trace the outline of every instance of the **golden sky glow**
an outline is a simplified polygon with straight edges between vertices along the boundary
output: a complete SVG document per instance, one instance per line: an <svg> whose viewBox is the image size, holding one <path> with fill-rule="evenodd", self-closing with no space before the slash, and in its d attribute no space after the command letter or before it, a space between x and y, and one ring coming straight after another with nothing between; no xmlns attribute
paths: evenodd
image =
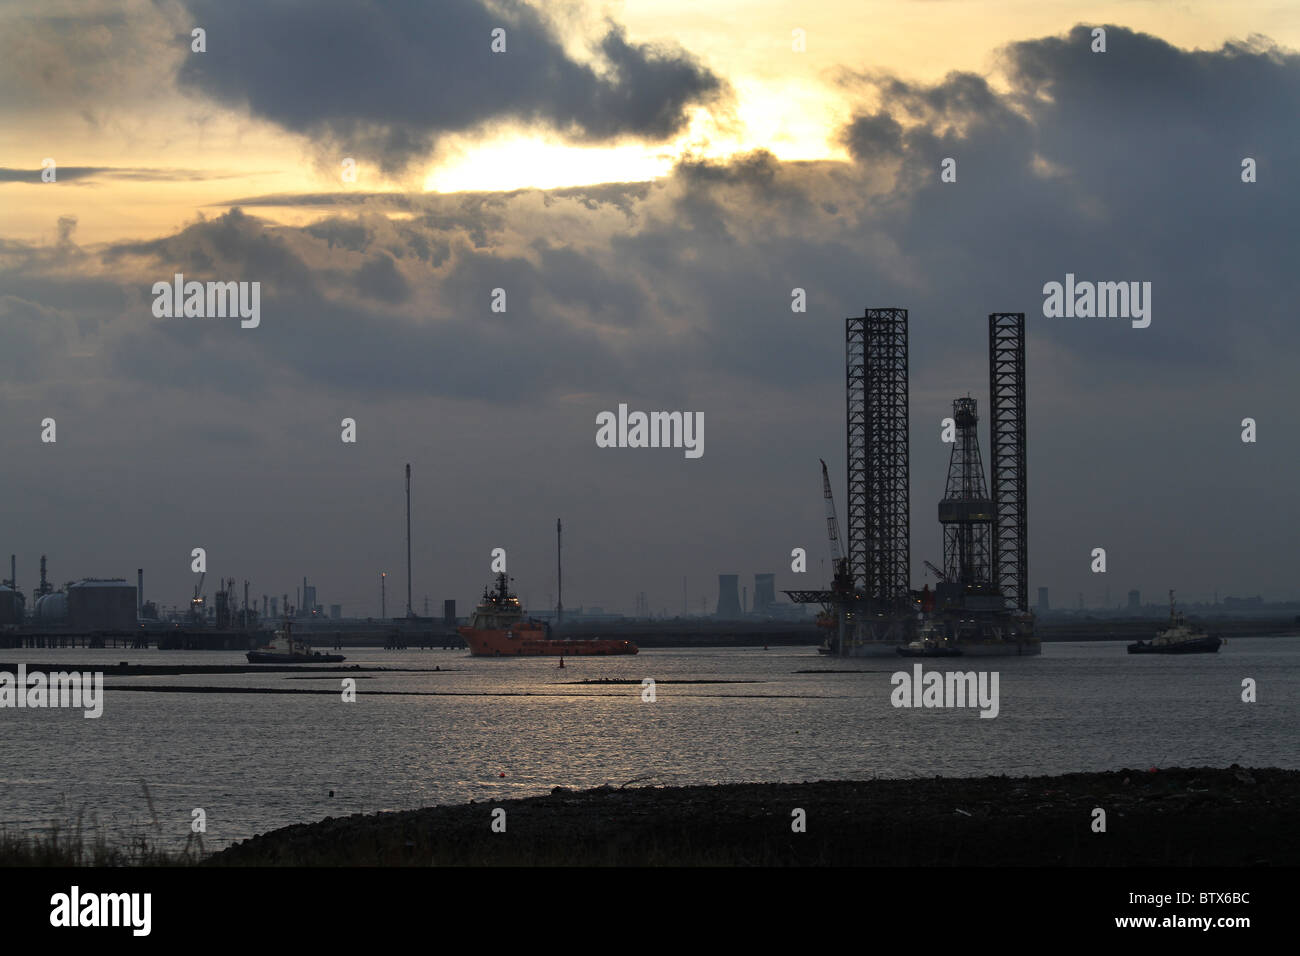
<svg viewBox="0 0 1300 956"><path fill-rule="evenodd" d="M914 80L934 81L953 69L995 75L998 48L1010 40L1062 34L1077 22L1122 24L1184 47L1213 48L1256 32L1292 49L1300 44L1300 6L1268 2L1078 3L1030 0L991 4L943 0L908 2L807 2L797 5L777 0L631 0L615 4L588 4L589 17L566 14L574 29L560 28L561 41L576 53L606 14L626 26L630 42L678 43L730 84L736 99L725 113L695 109L689 130L668 142L582 145L567 142L554 131L496 126L443 138L428 160L398 182L361 163L357 183L346 186L306 138L168 88L152 88L147 74L131 86L132 97L90 119L72 105L22 114L23 121L0 126L0 166L35 169L46 155L63 165L194 170L205 178L153 182L106 178L58 191L56 202L44 185L6 184L0 212L0 234L30 241L54 241L59 215L77 216L79 243L155 235L174 230L212 204L273 193L328 192L343 189L451 192L563 187L602 182L641 181L663 176L682 156L721 159L761 148L784 160L844 159L836 134L851 113L854 93L839 82L844 70L889 71ZM302 222L324 210L266 211L258 213ZM792 50L792 30L805 30L806 52ZM0 23L18 23L19 8L0 10Z"/></svg>

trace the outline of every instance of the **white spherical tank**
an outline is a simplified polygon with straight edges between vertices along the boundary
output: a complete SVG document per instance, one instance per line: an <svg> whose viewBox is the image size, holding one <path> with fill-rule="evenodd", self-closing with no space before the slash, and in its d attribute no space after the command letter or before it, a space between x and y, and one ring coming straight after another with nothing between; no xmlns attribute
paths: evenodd
<svg viewBox="0 0 1300 956"><path fill-rule="evenodd" d="M68 615L67 595L61 591L42 596L37 602L35 608L35 616L38 624L47 625L58 624L66 622Z"/></svg>

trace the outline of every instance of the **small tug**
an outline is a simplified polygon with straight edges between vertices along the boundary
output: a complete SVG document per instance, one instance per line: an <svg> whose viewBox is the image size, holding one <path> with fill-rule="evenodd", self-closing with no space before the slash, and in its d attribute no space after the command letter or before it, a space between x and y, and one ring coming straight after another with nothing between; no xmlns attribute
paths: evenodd
<svg viewBox="0 0 1300 956"><path fill-rule="evenodd" d="M263 647L248 651L246 656L250 663L340 663L346 659L342 655L313 652L308 641L294 639L291 632L292 622L285 621L282 628L276 630L272 641Z"/></svg>
<svg viewBox="0 0 1300 956"><path fill-rule="evenodd" d="M1203 629L1195 628L1187 624L1183 615L1177 611L1174 599L1174 591L1170 589L1170 624L1166 629L1159 631L1151 641L1139 641L1127 647L1128 654L1167 654L1216 653L1223 642L1220 637L1206 633Z"/></svg>

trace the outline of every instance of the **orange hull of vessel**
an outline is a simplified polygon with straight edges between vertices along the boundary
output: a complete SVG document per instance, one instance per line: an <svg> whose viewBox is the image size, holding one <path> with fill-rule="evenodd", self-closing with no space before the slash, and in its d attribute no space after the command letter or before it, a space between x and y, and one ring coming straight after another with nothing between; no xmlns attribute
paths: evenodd
<svg viewBox="0 0 1300 956"><path fill-rule="evenodd" d="M466 641L473 656L555 656L622 655L638 653L638 647L630 641L609 639L583 640L559 640L547 638L545 629L522 626L506 630L486 630L461 625L457 630Z"/></svg>
<svg viewBox="0 0 1300 956"><path fill-rule="evenodd" d="M556 640L548 637L549 631L545 623L525 616L516 595L510 592L506 573L498 572L495 590L486 589L482 601L474 611L470 624L457 629L468 645L473 656L497 657L514 656L555 656L622 655L639 653L637 646L629 641L608 639L582 640Z"/></svg>

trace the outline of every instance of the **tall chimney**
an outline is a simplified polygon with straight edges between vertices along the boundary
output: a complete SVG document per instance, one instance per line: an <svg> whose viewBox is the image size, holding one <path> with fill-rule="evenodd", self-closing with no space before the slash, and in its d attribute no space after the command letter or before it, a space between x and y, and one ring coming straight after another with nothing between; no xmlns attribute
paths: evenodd
<svg viewBox="0 0 1300 956"><path fill-rule="evenodd" d="M557 517L557 589L558 593L557 608L557 623L562 623L563 615L562 588L562 527L561 520Z"/></svg>
<svg viewBox="0 0 1300 956"><path fill-rule="evenodd" d="M137 569L137 614L142 617L143 613L143 568Z"/></svg>
<svg viewBox="0 0 1300 956"><path fill-rule="evenodd" d="M17 592L16 573L16 555L11 554L11 574L10 585Z"/></svg>
<svg viewBox="0 0 1300 956"><path fill-rule="evenodd" d="M407 555L407 594L406 617L413 617L411 579L411 518L410 506L411 484L411 467L408 462L405 469L406 481L406 533Z"/></svg>

